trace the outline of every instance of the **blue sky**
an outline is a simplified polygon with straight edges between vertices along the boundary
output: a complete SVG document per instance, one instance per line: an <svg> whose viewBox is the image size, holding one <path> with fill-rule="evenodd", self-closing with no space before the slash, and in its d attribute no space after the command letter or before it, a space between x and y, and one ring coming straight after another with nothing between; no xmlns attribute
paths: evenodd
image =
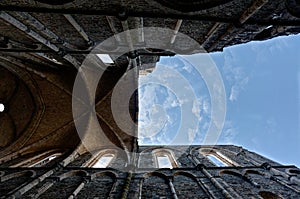
<svg viewBox="0 0 300 199"><path fill-rule="evenodd" d="M253 42L226 48L223 52L211 53L210 55L220 73L224 83L226 95L226 116L223 129L217 144L235 144L268 157L283 164L293 164L300 167L300 40L300 35L278 37L267 41ZM144 145L173 144L201 144L211 121L211 102L209 90L204 80L194 67L179 56L166 58L162 57L155 70L150 74L140 78L141 86L139 92L140 111L139 116L139 143ZM190 114L186 115L188 109Z"/></svg>

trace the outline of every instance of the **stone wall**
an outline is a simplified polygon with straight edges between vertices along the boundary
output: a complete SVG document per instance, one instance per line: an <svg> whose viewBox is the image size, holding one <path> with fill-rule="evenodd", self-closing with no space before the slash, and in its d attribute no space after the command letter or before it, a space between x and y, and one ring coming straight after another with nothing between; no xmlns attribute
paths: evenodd
<svg viewBox="0 0 300 199"><path fill-rule="evenodd" d="M124 157L120 153L116 153L116 158L109 164L108 168L94 168L82 167L85 163L90 161L94 156L90 154L84 154L77 157L68 166L64 167L58 162L55 166L49 167L45 166L28 168L2 168L0 171L0 198L266 198L270 197L277 198L298 198L300 191L300 170L293 166L284 166L237 146L227 145L229 146L174 146L170 147L156 146L143 146L139 148L140 156L136 156L136 166L128 167L128 162L124 161ZM159 154L170 153L176 165L172 169L168 168L158 168L157 160L154 155ZM228 165L220 167L216 165L206 157L209 153L225 161ZM118 169L114 169L115 165L118 165Z"/></svg>

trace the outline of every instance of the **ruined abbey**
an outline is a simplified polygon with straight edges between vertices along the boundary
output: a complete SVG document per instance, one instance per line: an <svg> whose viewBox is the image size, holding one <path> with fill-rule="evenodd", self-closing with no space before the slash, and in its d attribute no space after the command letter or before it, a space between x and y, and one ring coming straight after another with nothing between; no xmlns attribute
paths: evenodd
<svg viewBox="0 0 300 199"><path fill-rule="evenodd" d="M232 145L196 145L144 146L139 144L138 131L138 94L137 87L139 74L146 74L153 69L160 57L178 54L187 55L220 51L226 47L253 41L261 41L284 35L291 35L300 33L300 4L299 0L161 0L51 0L1 0L0 5L0 198L122 198L233 198L250 198L277 199L300 198L300 169L292 165L283 165L241 147ZM119 80L130 70L134 72L129 74L116 96L113 90L117 87ZM78 90L73 92L77 82Z"/></svg>

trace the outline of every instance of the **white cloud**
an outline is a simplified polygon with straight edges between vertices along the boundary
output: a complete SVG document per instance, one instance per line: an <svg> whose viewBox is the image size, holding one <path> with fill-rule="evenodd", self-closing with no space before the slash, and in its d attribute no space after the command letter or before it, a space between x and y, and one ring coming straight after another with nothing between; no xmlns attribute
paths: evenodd
<svg viewBox="0 0 300 199"><path fill-rule="evenodd" d="M176 96L168 89L167 90L167 97L164 101L164 104L163 105L165 109L168 109L180 106L179 102L178 101Z"/></svg>
<svg viewBox="0 0 300 199"><path fill-rule="evenodd" d="M194 100L192 109L192 113L197 117L200 118L200 112L201 114L200 105L197 100Z"/></svg>
<svg viewBox="0 0 300 199"><path fill-rule="evenodd" d="M232 86L231 89L229 99L231 101L236 101L239 93L239 90L237 86Z"/></svg>
<svg viewBox="0 0 300 199"><path fill-rule="evenodd" d="M178 107L180 104L176 101L174 99L170 106L173 107Z"/></svg>
<svg viewBox="0 0 300 199"><path fill-rule="evenodd" d="M245 70L241 64L243 63L237 58L235 58L230 50L226 50L224 56L225 60L223 70L223 72L228 83L230 87L230 89L229 100L233 102L234 101L238 100L238 97L241 91L245 89L249 81L249 77L244 70Z"/></svg>
<svg viewBox="0 0 300 199"><path fill-rule="evenodd" d="M193 67L185 65L174 71L174 68L159 66L159 64L154 72L140 80L140 85L143 85L139 92L140 102L139 125L139 142L142 144L160 144L171 143L173 138L174 142L193 142L195 137L202 124L202 116L205 119L210 118L210 98L206 90L196 85L191 84L187 79L180 71L185 72L193 72ZM158 107L152 108L156 103L156 105L160 104L163 111ZM179 121L181 122L179 126L177 126ZM204 121L202 125L206 125Z"/></svg>
<svg viewBox="0 0 300 199"><path fill-rule="evenodd" d="M185 63L184 67L182 69L188 72L188 73L192 73L193 69L193 67L189 64Z"/></svg>
<svg viewBox="0 0 300 199"><path fill-rule="evenodd" d="M188 132L188 139L189 143L192 143L195 139L196 134L196 130L192 129L189 129Z"/></svg>
<svg viewBox="0 0 300 199"><path fill-rule="evenodd" d="M238 135L238 130L237 128L232 121L226 121L224 125L224 127L220 138L220 142L223 144L230 144L235 143L236 136Z"/></svg>
<svg viewBox="0 0 300 199"><path fill-rule="evenodd" d="M204 113L209 114L210 112L210 105L208 99L204 98L206 99L203 99L202 104L202 106Z"/></svg>

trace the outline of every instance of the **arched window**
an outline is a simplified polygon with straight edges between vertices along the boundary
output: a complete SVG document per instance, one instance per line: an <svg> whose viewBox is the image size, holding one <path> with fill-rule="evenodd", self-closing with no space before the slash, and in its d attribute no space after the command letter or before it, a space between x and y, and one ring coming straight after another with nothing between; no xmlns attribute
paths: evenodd
<svg viewBox="0 0 300 199"><path fill-rule="evenodd" d="M227 164L214 155L212 154L210 154L206 156L207 158L217 166L224 167L225 166L229 166Z"/></svg>
<svg viewBox="0 0 300 199"><path fill-rule="evenodd" d="M161 155L157 155L156 159L157 158L158 167L161 168L173 168L173 167L169 158L167 155L159 154Z"/></svg>
<svg viewBox="0 0 300 199"><path fill-rule="evenodd" d="M88 160L84 160L84 163L81 163L82 168L83 167L94 168L101 168L114 167L112 168L118 167L116 168L121 167L125 165L125 161L127 157L123 153L123 151L117 149L111 148L113 149L102 149L94 151L92 153ZM118 159L118 163L114 162L114 161L117 157Z"/></svg>
<svg viewBox="0 0 300 199"><path fill-rule="evenodd" d="M173 169L171 168L177 167L177 164L171 151L163 149L164 150L154 150L154 154L156 166L158 168L168 168Z"/></svg>
<svg viewBox="0 0 300 199"><path fill-rule="evenodd" d="M200 148L200 153L204 155L210 162L217 166L225 167L228 166L237 166L238 164L224 155L218 151L214 149L210 148L202 148L201 150Z"/></svg>
<svg viewBox="0 0 300 199"><path fill-rule="evenodd" d="M96 163L91 167L93 168L104 168L108 167L110 163L111 163L115 156L114 154L105 154L101 156L100 157Z"/></svg>

